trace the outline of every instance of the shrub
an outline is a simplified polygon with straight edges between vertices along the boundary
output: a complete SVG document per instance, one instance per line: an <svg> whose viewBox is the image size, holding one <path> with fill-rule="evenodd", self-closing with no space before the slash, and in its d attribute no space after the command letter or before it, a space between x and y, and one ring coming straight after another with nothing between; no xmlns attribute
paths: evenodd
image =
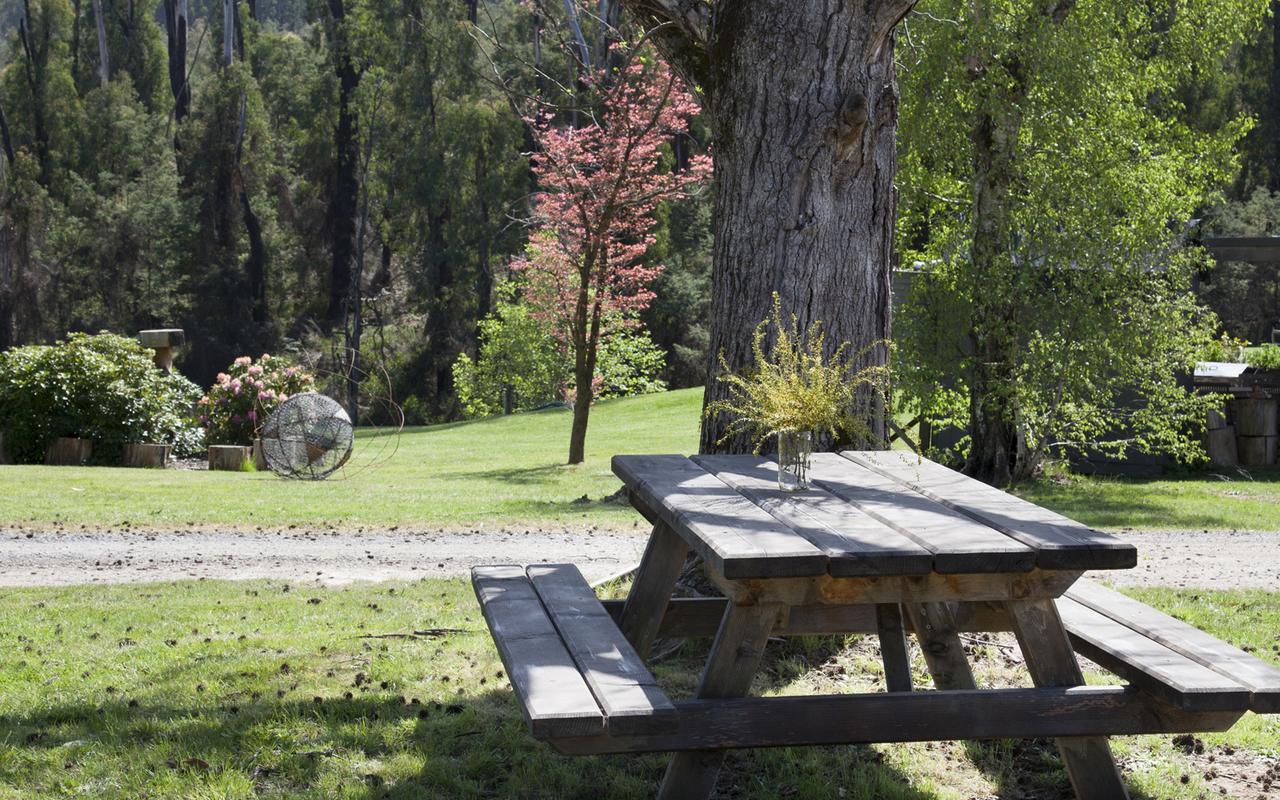
<svg viewBox="0 0 1280 800"><path fill-rule="evenodd" d="M105 463L116 460L122 443L133 441L170 443L181 456L200 448L200 434L190 414L199 389L180 375L166 375L155 368L151 353L133 339L106 333L95 335L76 333L54 346L22 346L0 354L0 428L6 431L6 450L17 462L41 462L47 445L55 438L75 436L94 440L94 462Z"/></svg>
<svg viewBox="0 0 1280 800"><path fill-rule="evenodd" d="M665 369L665 354L644 330L636 328L616 328L612 333L602 340L598 356L596 375L598 387L595 396L599 399L639 395L666 391L667 384L657 377Z"/></svg>
<svg viewBox="0 0 1280 800"><path fill-rule="evenodd" d="M1244 361L1255 369L1280 371L1280 346L1274 345L1265 345L1258 347L1244 349Z"/></svg>
<svg viewBox="0 0 1280 800"><path fill-rule="evenodd" d="M498 301L493 313L479 324L479 351L474 362L466 353L460 355L453 365L454 386L465 417L481 417L500 412L502 408L502 392L505 385L512 386L516 408L532 408L561 398L570 371L567 359L542 322L532 317L527 306L510 300Z"/></svg>
<svg viewBox="0 0 1280 800"><path fill-rule="evenodd" d="M248 355L237 358L225 373L219 373L215 383L198 403L200 423L206 428L209 444L251 445L260 426L275 409L292 395L314 390L314 378L284 357L265 354L256 363Z"/></svg>

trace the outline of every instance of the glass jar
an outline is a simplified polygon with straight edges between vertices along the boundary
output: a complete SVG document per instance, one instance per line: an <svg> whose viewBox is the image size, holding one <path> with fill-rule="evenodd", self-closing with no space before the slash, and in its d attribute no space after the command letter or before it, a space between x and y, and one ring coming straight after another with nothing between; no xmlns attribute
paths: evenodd
<svg viewBox="0 0 1280 800"><path fill-rule="evenodd" d="M802 491L809 488L809 474L810 462L813 446L812 431L782 431L777 434L778 440L778 487L784 491Z"/></svg>

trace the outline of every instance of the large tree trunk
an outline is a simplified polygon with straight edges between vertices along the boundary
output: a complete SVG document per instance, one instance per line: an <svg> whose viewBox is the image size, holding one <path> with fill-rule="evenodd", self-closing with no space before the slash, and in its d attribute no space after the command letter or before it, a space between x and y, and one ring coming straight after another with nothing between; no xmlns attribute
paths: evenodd
<svg viewBox="0 0 1280 800"><path fill-rule="evenodd" d="M358 176L359 158L355 113L353 104L360 78L352 59L345 23L344 0L326 0L332 23L332 43L335 74L338 79L338 118L334 136L336 171L328 211L331 242L330 298L326 318L327 326L331 329L342 323L348 302L356 248L359 186Z"/></svg>
<svg viewBox="0 0 1280 800"><path fill-rule="evenodd" d="M168 46L168 73L174 104L173 115L175 126L180 125L189 112L191 95L186 76L188 17L188 0L164 0L164 8ZM179 144L175 133L175 148Z"/></svg>
<svg viewBox="0 0 1280 800"><path fill-rule="evenodd" d="M97 35L99 62L99 76L100 84L104 86L110 81L110 69L106 30L101 0L93 0L93 6Z"/></svg>
<svg viewBox="0 0 1280 800"><path fill-rule="evenodd" d="M709 377L704 402L725 398L725 385L717 379L722 355L730 370L739 371L752 364L752 338L757 325L769 315L775 291L784 315L795 314L801 328L821 319L829 352L847 340L858 351L890 336L890 269L895 203L895 137L898 107L891 31L898 18L866 13L850 5L834 12L815 0L754 0L721 4L709 68L709 108L715 139L715 234ZM703 423L702 452L749 452L754 444L750 435L724 436L728 419L716 416ZM861 356L860 365L885 363L886 347L876 346ZM883 437L883 419L872 418L873 434ZM909 3L893 7L893 14L905 13Z"/></svg>
<svg viewBox="0 0 1280 800"><path fill-rule="evenodd" d="M19 37L25 53L25 72L32 99L32 124L37 156L40 167L39 183L47 188L52 180L52 160L49 137L45 115L45 62L49 54L50 36L48 24L42 25L42 41L34 43L30 27L31 12L29 0L24 0L23 13L18 25Z"/></svg>

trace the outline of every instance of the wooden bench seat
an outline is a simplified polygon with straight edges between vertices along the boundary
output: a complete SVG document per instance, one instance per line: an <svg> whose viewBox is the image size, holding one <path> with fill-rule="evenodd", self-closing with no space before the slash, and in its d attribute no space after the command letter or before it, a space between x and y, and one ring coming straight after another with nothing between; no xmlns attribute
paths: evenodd
<svg viewBox="0 0 1280 800"><path fill-rule="evenodd" d="M1088 580L1079 580L1056 603L1076 651L1172 705L1185 710L1251 710L1257 713L1280 713L1280 670L1229 644L1127 596Z"/></svg>
<svg viewBox="0 0 1280 800"><path fill-rule="evenodd" d="M658 734L676 725L675 708L574 565L538 565L529 567L507 566L476 567L472 571L473 586L517 699L534 737L541 739L619 735Z"/></svg>

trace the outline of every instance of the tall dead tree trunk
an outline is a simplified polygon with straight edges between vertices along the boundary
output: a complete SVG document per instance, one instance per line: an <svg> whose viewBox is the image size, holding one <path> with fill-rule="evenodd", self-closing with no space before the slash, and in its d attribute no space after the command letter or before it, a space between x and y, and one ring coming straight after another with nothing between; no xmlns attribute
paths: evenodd
<svg viewBox="0 0 1280 800"><path fill-rule="evenodd" d="M188 114L190 109L191 95L186 73L188 21L188 0L164 0L164 9L168 46L168 73L173 99L173 117L175 126L179 126ZM178 139L175 133L175 147L178 147Z"/></svg>
<svg viewBox="0 0 1280 800"><path fill-rule="evenodd" d="M100 84L104 86L110 81L110 68L105 19L103 13L101 0L93 0L92 4L95 17L97 36L99 63L98 69Z"/></svg>
<svg viewBox="0 0 1280 800"><path fill-rule="evenodd" d="M331 24L331 43L335 74L338 79L338 117L334 135L336 168L328 212L328 224L331 235L330 297L326 317L326 325L329 330L342 324L350 298L351 274L356 251L359 182L358 178L359 156L354 101L361 77L353 61L345 21L344 0L327 0Z"/></svg>
<svg viewBox="0 0 1280 800"><path fill-rule="evenodd" d="M858 351L890 335L890 267L894 214L895 134L899 108L893 57L895 27L915 0L880 0L834 5L813 0L724 0L695 4L674 0L622 0L643 22L655 24L654 38L674 66L703 91L715 141L715 209L709 378L704 403L723 398L726 387L718 379L721 354L732 371L752 364L751 339L758 324L767 317L776 291L784 314L795 314L801 327L821 319L831 351L847 340ZM704 423L700 447L705 452L749 452L753 442L748 435L724 437L729 419L715 416ZM888 354L883 346L868 349L861 363L884 363ZM864 409L877 436L883 436L882 416Z"/></svg>

